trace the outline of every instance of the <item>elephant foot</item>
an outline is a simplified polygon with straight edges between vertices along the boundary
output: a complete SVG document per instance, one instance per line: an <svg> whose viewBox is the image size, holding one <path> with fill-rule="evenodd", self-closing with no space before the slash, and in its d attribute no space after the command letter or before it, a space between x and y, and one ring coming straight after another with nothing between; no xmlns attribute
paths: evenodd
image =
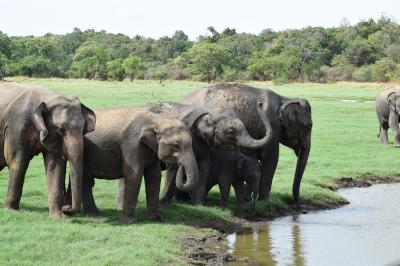
<svg viewBox="0 0 400 266"><path fill-rule="evenodd" d="M19 210L19 203L10 201L7 201L4 206L4 207L8 209Z"/></svg>
<svg viewBox="0 0 400 266"><path fill-rule="evenodd" d="M65 219L70 217L66 215L60 211L52 211L54 212L49 212L49 218L56 219Z"/></svg>
<svg viewBox="0 0 400 266"><path fill-rule="evenodd" d="M155 221L162 221L162 219L163 219L161 214L158 212L149 212L147 215L148 219Z"/></svg>
<svg viewBox="0 0 400 266"><path fill-rule="evenodd" d="M96 209L92 209L90 210L84 210L84 214L87 216L93 217L97 217L100 216L100 212Z"/></svg>
<svg viewBox="0 0 400 266"><path fill-rule="evenodd" d="M63 215L64 214L68 216L72 216L78 213L79 213L80 209L75 209L70 205L64 205L62 208Z"/></svg>
<svg viewBox="0 0 400 266"><path fill-rule="evenodd" d="M120 222L128 224L133 224L137 223L137 219L134 217L130 217L125 215L121 215L119 219Z"/></svg>
<svg viewBox="0 0 400 266"><path fill-rule="evenodd" d="M164 200L160 200L160 205L163 207L170 207L171 205L171 201Z"/></svg>

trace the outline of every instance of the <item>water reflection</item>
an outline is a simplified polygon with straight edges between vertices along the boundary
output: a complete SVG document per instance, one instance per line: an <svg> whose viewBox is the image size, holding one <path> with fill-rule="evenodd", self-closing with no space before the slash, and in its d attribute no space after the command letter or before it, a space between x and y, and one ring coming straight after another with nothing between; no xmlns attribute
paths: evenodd
<svg viewBox="0 0 400 266"><path fill-rule="evenodd" d="M249 231L228 236L228 251L238 258L248 258L236 261L231 265L294 265L298 266L309 265L360 265L364 266L371 265L399 265L400 255L399 251L400 243L400 206L399 202L400 184L393 184L389 185L378 185L366 188L343 190L339 193L352 203L342 208L337 209L278 219L270 222L255 224Z"/></svg>
<svg viewBox="0 0 400 266"><path fill-rule="evenodd" d="M228 249L235 257L244 259L232 263L231 265L239 266L244 265L289 265L304 266L306 263L302 248L302 243L301 230L299 224L293 224L289 232L286 227L284 227L278 224L273 224L268 223L250 228L251 232L237 233L228 236Z"/></svg>

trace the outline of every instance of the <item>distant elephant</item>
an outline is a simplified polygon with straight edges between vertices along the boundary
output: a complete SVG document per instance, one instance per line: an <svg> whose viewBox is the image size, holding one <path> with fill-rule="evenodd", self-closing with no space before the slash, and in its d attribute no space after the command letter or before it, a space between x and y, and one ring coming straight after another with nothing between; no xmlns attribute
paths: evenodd
<svg viewBox="0 0 400 266"><path fill-rule="evenodd" d="M380 93L376 98L376 111L379 124L380 127L378 136L380 143L384 144L388 144L388 128L390 127L394 133L394 143L395 147L400 147L400 133L399 126L400 118L399 120L400 108L400 87L393 87Z"/></svg>
<svg viewBox="0 0 400 266"><path fill-rule="evenodd" d="M198 185L198 170L192 147L192 139L181 120L161 118L149 112L142 112L132 109L110 109L96 112L97 120L97 130L87 135L85 139L84 166L85 176L83 184L83 207L86 214L97 214L98 211L94 201L92 192L93 178L104 179L118 179L123 178L124 188L121 220L130 223L135 222L134 211L136 207L142 179L144 174L148 215L149 219L160 219L158 210L161 175L160 162L171 164L179 163L176 185L181 191L191 191ZM184 171L186 176L186 181L182 180Z"/></svg>
<svg viewBox="0 0 400 266"><path fill-rule="evenodd" d="M213 186L218 185L220 190L221 198L221 204L226 207L231 185L234 188L239 208L243 207L246 196L246 190L244 182L250 187L253 192L252 199L252 204L254 208L258 192L261 175L261 168L257 160L237 151L223 151L212 148L210 151L210 170L207 185L206 195L210 191Z"/></svg>
<svg viewBox="0 0 400 266"><path fill-rule="evenodd" d="M262 118L265 123L264 135L259 139L253 139L247 132L244 125L232 110L225 108L219 108L205 109L200 107L196 108L190 105L185 105L177 103L165 103L151 104L135 109L149 111L161 117L179 119L184 122L191 134L193 141L193 147L199 171L199 184L190 194L190 198L194 204L201 204L206 193L209 168L209 148L212 147L229 150L236 149L238 145L249 148L255 148L263 146L271 140L271 136L268 121L266 117ZM165 186L160 199L162 204L168 204L174 196L189 196L177 191L175 184L175 178L178 167L177 164L168 164ZM121 195L124 190L123 186L124 184L120 182L118 207L122 208Z"/></svg>
<svg viewBox="0 0 400 266"><path fill-rule="evenodd" d="M22 193L25 176L30 160L39 153L43 154L47 178L49 213L50 217L61 217L65 214L71 215L80 211L81 203L82 170L83 150L83 135L94 130L96 122L95 114L75 97L57 94L42 88L17 84L5 83L0 85L0 171L7 165L9 169L9 182L5 207L14 209L18 209ZM66 160L70 160L70 168L72 187L72 205L63 206L63 197L66 167Z"/></svg>
<svg viewBox="0 0 400 266"><path fill-rule="evenodd" d="M231 108L243 122L247 130L252 137L257 138L262 137L265 131L265 127L256 110L258 99L262 99L263 107L263 111L268 118L271 128L272 140L258 150L257 155L261 163L262 171L262 175L259 192L259 199L267 199L270 191L273 178L279 158L279 142L293 149L298 159L294 179L292 192L295 204L299 207L300 201L299 191L302 178L308 160L311 144L311 133L312 129L311 106L307 100L294 98L287 98L267 89L260 89L242 84L221 83L197 90L189 94L183 99L182 103L195 106L201 106L204 108L214 108L218 107L227 108Z"/></svg>

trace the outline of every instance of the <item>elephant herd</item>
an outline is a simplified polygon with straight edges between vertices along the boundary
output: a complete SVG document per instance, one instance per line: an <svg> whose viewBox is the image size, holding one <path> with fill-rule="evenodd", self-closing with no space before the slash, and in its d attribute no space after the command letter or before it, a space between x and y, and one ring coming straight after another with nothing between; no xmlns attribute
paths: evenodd
<svg viewBox="0 0 400 266"><path fill-rule="evenodd" d="M122 212L120 220L129 223L135 223L135 210L142 181L144 176L148 219L160 219L159 204L169 204L173 198L190 200L194 204L202 204L211 188L217 184L220 189L222 205L226 205L231 185L233 186L239 207L243 206L246 198L251 198L254 207L256 199L267 200L279 157L279 143L292 148L297 156L297 162L293 184L293 199L297 207L300 203L300 185L310 152L312 127L311 108L308 100L284 97L268 89L258 89L247 85L226 83L215 84L189 93L180 103L163 102L132 108L116 108L93 111L80 102L78 98L51 92L43 88L11 83L1 83L0 91L0 171L7 166L9 170L9 180L5 208L19 209L25 175L31 159L39 153L43 154L47 180L49 213L52 218L79 213L82 206L86 215L99 215L92 191L96 179L118 179L118 207ZM70 183L65 190L66 162L70 164ZM166 170L165 187L160 193L162 170ZM381 135L387 130L387 120L382 120ZM390 108L389 125L392 118L392 110Z"/></svg>

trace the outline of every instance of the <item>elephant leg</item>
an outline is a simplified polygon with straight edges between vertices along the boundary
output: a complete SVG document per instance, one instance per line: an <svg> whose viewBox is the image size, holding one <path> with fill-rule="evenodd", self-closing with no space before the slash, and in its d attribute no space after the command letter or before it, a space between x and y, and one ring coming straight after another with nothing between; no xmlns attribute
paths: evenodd
<svg viewBox="0 0 400 266"><path fill-rule="evenodd" d="M122 178L118 180L117 195L117 210L121 211L123 210L124 196L125 186L125 182L123 178Z"/></svg>
<svg viewBox="0 0 400 266"><path fill-rule="evenodd" d="M196 205L198 204L202 205L205 198L208 184L209 168L209 164L208 160L202 160L198 162L199 176L199 183L198 187L194 190L192 191L191 195L192 203Z"/></svg>
<svg viewBox="0 0 400 266"><path fill-rule="evenodd" d="M400 135L399 122L398 124L399 118L397 114L396 114L392 111L390 111L389 120L389 126L394 133L394 144L396 147L400 147Z"/></svg>
<svg viewBox="0 0 400 266"><path fill-rule="evenodd" d="M63 158L62 154L49 152L43 154L46 173L48 193L49 217L60 218L64 216L61 211L64 199L65 181L66 166L66 162Z"/></svg>
<svg viewBox="0 0 400 266"><path fill-rule="evenodd" d="M220 191L220 200L221 206L226 207L230 192L230 183L229 185L223 184L218 184Z"/></svg>
<svg viewBox="0 0 400 266"><path fill-rule="evenodd" d="M239 179L235 179L232 185L234 189L239 209L242 209L244 205L246 193L245 195L245 188L243 180Z"/></svg>
<svg viewBox="0 0 400 266"><path fill-rule="evenodd" d="M144 174L146 194L146 201L148 213L147 214L148 218L152 220L161 220L161 216L159 212L159 199L161 179L161 174L160 163L156 162L155 164L145 169Z"/></svg>
<svg viewBox="0 0 400 266"><path fill-rule="evenodd" d="M269 198L269 194L271 190L272 183L275 171L278 163L279 155L279 143L274 143L272 148L271 146L271 148L264 151L261 160L262 176L260 180L259 193L259 200L266 200Z"/></svg>
<svg viewBox="0 0 400 266"><path fill-rule="evenodd" d="M388 143L388 133L387 131L389 127L387 123L382 123L380 126L379 136L379 140L381 144L383 144L387 145Z"/></svg>
<svg viewBox="0 0 400 266"><path fill-rule="evenodd" d="M135 223L136 219L134 215L134 212L137 205L142 179L143 174L143 170L135 170L128 166L124 166L123 169L124 179L125 185L124 196L124 200L122 213L120 219L122 222L131 223Z"/></svg>
<svg viewBox="0 0 400 266"><path fill-rule="evenodd" d="M160 200L160 201L162 205L166 205L170 204L171 201L175 194L176 194L177 190L175 183L176 173L177 175L177 169L178 169L176 164L169 164L167 167L165 186L162 193Z"/></svg>
<svg viewBox="0 0 400 266"><path fill-rule="evenodd" d="M12 158L8 158L9 174L9 180L5 206L7 208L18 210L22 194L25 175L29 164L29 160L22 151L16 153Z"/></svg>
<svg viewBox="0 0 400 266"><path fill-rule="evenodd" d="M84 171L83 175L82 186L82 196L83 210L85 214L85 215L92 216L98 216L100 213L97 207L94 199L93 196L94 178L92 178L89 174Z"/></svg>

